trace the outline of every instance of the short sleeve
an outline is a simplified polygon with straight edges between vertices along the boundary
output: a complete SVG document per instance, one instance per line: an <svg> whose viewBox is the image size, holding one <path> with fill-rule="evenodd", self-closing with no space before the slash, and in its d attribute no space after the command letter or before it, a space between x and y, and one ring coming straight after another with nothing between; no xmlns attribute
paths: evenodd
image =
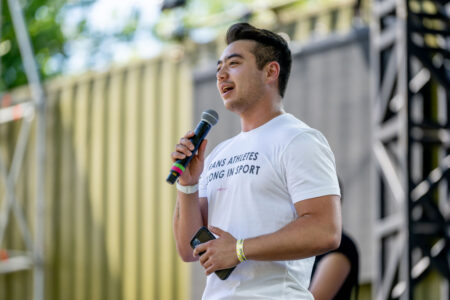
<svg viewBox="0 0 450 300"><path fill-rule="evenodd" d="M287 188L293 203L307 199L328 195L340 195L340 191L336 171L334 156L324 136L319 132L315 130L311 130L297 134L287 146L281 157L281 162L285 170L285 177Z"/></svg>

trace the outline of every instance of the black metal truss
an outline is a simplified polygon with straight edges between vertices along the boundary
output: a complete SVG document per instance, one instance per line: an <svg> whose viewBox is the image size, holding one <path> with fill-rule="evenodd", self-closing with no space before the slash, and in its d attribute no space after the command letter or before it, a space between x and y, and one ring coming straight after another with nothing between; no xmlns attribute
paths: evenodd
<svg viewBox="0 0 450 300"><path fill-rule="evenodd" d="M376 264L373 291L373 300L394 299L414 299L414 289L431 270L437 271L447 282L447 287L440 292L442 299L450 299L448 283L450 279L450 16L450 0L414 1L378 0L373 3L371 31L372 91L374 107L374 139L373 148L379 175L379 197L374 227Z"/></svg>

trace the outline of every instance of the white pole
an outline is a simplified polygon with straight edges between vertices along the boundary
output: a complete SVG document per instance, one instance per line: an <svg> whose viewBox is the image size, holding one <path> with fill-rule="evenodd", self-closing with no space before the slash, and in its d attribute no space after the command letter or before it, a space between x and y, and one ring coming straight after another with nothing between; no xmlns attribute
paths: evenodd
<svg viewBox="0 0 450 300"><path fill-rule="evenodd" d="M45 216L45 137L46 109L44 91L40 80L37 66L34 58L33 51L20 4L17 0L8 0L9 7L24 66L31 92L36 108L36 191L35 224L34 257L34 284L33 288L34 300L44 300L44 288L45 284L44 263L44 237L45 226L44 224Z"/></svg>

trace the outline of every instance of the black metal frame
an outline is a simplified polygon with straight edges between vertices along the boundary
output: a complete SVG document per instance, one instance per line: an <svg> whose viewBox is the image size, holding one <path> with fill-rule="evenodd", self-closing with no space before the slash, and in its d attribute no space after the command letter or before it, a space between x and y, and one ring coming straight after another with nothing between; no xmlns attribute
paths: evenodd
<svg viewBox="0 0 450 300"><path fill-rule="evenodd" d="M414 299L414 289L431 269L437 270L447 281L446 292L441 293L442 299L450 299L448 284L450 277L450 71L450 35L449 0L413 1L382 0L373 2L373 17L371 27L372 94L375 109L374 118L374 140L373 147L379 174L379 201L374 228L376 253L376 265L372 299Z"/></svg>

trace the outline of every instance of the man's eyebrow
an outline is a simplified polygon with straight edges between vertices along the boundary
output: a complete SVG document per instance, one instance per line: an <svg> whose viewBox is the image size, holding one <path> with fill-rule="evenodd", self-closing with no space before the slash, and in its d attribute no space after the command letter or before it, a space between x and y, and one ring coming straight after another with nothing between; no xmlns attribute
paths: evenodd
<svg viewBox="0 0 450 300"><path fill-rule="evenodd" d="M241 55L236 53L232 53L234 54L231 54L224 59L224 61L226 61L234 57L243 58L241 59L245 58ZM222 60L218 60L217 65L221 64L222 62Z"/></svg>

